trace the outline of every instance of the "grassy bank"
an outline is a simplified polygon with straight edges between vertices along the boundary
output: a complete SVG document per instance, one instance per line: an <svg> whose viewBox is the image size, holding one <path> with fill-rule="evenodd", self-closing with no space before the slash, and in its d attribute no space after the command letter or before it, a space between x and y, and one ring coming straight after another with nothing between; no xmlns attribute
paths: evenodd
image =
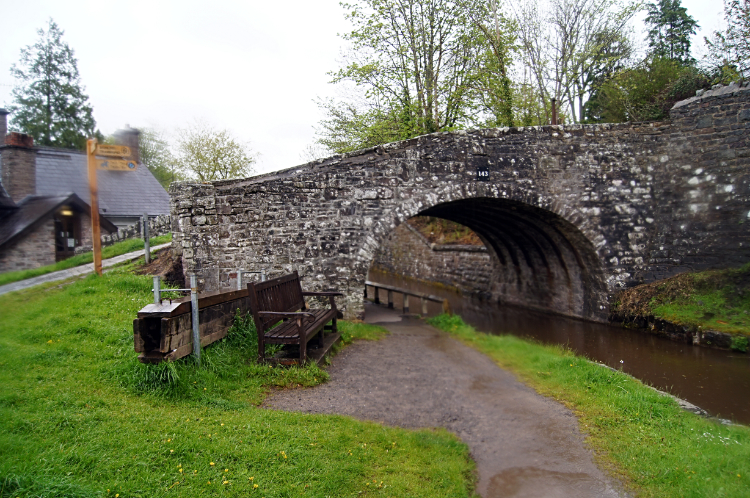
<svg viewBox="0 0 750 498"><path fill-rule="evenodd" d="M68 497L255 496L472 496L473 468L466 446L445 431L412 431L388 428L343 417L276 412L256 407L270 389L309 386L324 382L328 375L316 367L277 369L255 364L254 335L251 324L239 320L226 339L204 349L202 369L195 369L190 358L163 365L140 365L133 350L132 321L137 311L151 300L151 278L131 274L128 266L63 285L52 284L0 296L0 459L0 497L64 496ZM376 339L384 331L367 325L341 323L347 341L364 336Z"/></svg>
<svg viewBox="0 0 750 498"><path fill-rule="evenodd" d="M681 274L671 278L625 290L619 294L612 308L613 312L633 316L646 316L651 315L680 325L711 330L744 336L750 336L750 263L740 268ZM747 339L743 343L747 349Z"/></svg>
<svg viewBox="0 0 750 498"><path fill-rule="evenodd" d="M496 336L476 332L458 317L442 315L430 320L433 325L450 333L468 345L488 355L499 365L514 372L521 380L542 394L556 398L573 410L578 418L581 431L588 436L587 441L595 451L600 464L629 485L641 497L731 497L750 496L750 428L742 426L724 426L683 411L672 398L661 395L630 376L602 367L559 347L536 344L510 335Z"/></svg>
<svg viewBox="0 0 750 498"><path fill-rule="evenodd" d="M23 270L4 273L0 275L0 285L2 285L43 275L57 271L71 268L93 262L93 253L90 252L74 256L54 264L28 270ZM102 258L106 259L114 257L144 248L145 244L143 239L130 239L102 248ZM150 246L152 247L172 241L172 233L164 235L150 238Z"/></svg>

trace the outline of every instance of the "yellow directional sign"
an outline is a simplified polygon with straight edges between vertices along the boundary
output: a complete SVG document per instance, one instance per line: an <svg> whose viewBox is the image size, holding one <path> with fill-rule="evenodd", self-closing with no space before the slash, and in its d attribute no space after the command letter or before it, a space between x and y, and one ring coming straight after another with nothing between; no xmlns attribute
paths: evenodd
<svg viewBox="0 0 750 498"><path fill-rule="evenodd" d="M124 171L135 171L137 168L137 163L133 160L111 159L97 159L96 162L97 169L103 170Z"/></svg>
<svg viewBox="0 0 750 498"><path fill-rule="evenodd" d="M129 147L125 146L115 145L97 144L95 155L98 155L112 157L128 157L131 155L131 151Z"/></svg>

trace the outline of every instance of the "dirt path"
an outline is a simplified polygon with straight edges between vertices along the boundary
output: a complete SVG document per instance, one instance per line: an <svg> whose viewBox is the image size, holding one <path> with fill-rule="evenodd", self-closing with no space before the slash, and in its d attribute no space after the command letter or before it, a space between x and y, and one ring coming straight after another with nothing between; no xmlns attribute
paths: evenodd
<svg viewBox="0 0 750 498"><path fill-rule="evenodd" d="M559 403L538 395L531 389L516 381L513 375L499 368L488 358L418 320L402 320L378 307L367 306L368 322L378 321L390 331L391 335L378 342L356 342L337 355L328 369L331 376L330 382L311 389L279 392L268 398L264 406L289 411L341 414L407 428L442 426L455 433L468 445L477 464L479 479L477 491L483 497L624 497L619 485L608 478L594 465L591 453L584 445L574 415Z"/></svg>

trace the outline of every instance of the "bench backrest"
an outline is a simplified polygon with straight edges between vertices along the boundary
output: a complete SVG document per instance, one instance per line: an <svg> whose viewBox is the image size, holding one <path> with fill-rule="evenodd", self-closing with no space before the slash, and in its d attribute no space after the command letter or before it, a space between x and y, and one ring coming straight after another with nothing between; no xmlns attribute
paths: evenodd
<svg viewBox="0 0 750 498"><path fill-rule="evenodd" d="M297 270L293 273L263 282L248 284L248 294L257 330L259 334L271 327L282 319L278 317L258 317L258 311L286 312L292 312L304 309L305 305Z"/></svg>

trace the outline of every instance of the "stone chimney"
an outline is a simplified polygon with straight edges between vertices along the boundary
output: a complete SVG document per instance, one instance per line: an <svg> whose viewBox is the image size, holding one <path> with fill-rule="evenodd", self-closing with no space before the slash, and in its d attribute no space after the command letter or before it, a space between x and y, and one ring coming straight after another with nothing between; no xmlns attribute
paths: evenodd
<svg viewBox="0 0 750 498"><path fill-rule="evenodd" d="M7 117L8 111L0 108L0 153L2 157L2 184L13 201L17 203L25 197L36 194L36 153L33 147L33 140L31 136L15 132L7 133Z"/></svg>
<svg viewBox="0 0 750 498"><path fill-rule="evenodd" d="M7 116L10 112L5 109L0 107L0 146L5 143L5 137L7 133Z"/></svg>
<svg viewBox="0 0 750 498"><path fill-rule="evenodd" d="M139 129L132 128L128 125L123 129L117 130L114 134L115 140L118 145L124 145L129 147L132 153L131 158L140 163L139 137L140 133Z"/></svg>

